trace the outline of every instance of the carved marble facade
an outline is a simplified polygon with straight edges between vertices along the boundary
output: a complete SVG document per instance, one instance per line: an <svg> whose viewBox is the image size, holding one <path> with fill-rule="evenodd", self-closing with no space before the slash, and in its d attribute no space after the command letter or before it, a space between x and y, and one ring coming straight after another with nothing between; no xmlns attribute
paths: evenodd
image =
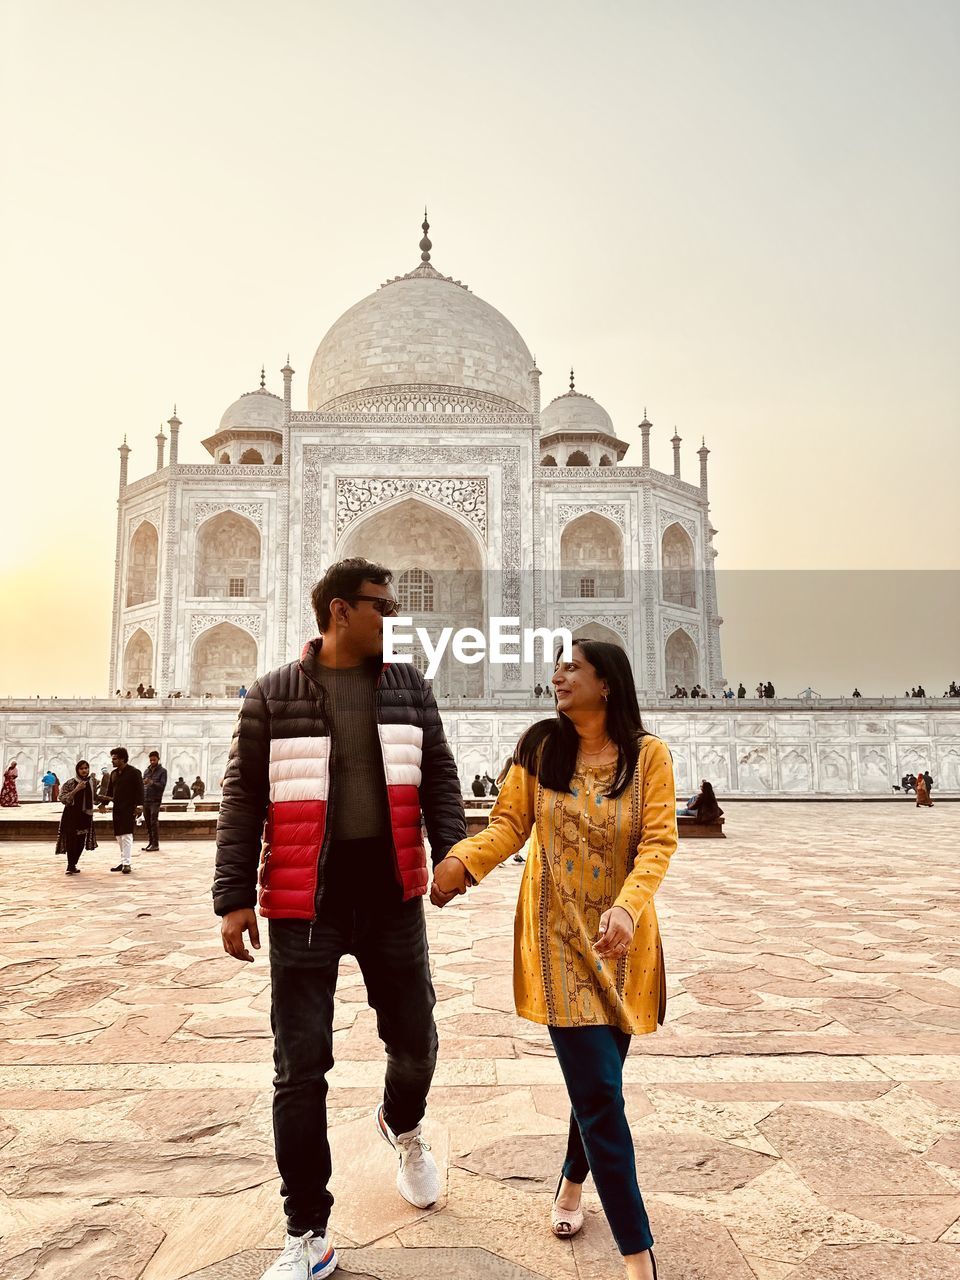
<svg viewBox="0 0 960 1280"><path fill-rule="evenodd" d="M326 566L347 554L379 559L420 585L418 625L486 628L490 616L516 617L529 627L565 626L624 645L632 659L639 688L650 693L670 691L673 676L717 690L723 685L705 466L697 485L650 467L646 437L642 465L621 465L628 448L601 404L571 387L540 411L540 370L511 322L459 282L436 271L427 249L417 269L387 282L336 320L320 343L306 382L308 407L294 409L294 370L284 366L282 397L261 385L235 399L203 443L212 457L208 465L178 462L180 419L170 419L171 458L150 476L128 483L126 445L122 453L110 691L145 673L161 693L227 694L293 657L315 629L309 593ZM452 662L434 684L440 698L487 698L532 687L544 670L510 665L454 670ZM272 447L248 458L237 449L265 439ZM544 464L548 446L562 465Z"/></svg>

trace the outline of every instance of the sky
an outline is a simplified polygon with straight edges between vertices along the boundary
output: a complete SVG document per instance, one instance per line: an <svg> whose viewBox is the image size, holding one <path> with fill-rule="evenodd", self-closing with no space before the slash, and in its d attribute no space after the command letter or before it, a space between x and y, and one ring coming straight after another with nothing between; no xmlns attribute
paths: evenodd
<svg viewBox="0 0 960 1280"><path fill-rule="evenodd" d="M670 471L673 427L683 438L683 475L696 481L699 440L707 438L718 563L727 665L792 681L847 684L836 653L867 653L877 692L949 680L958 627L960 398L960 177L955 142L960 111L960 7L948 2L762 2L413 4L138 0L2 0L0 32L2 349L6 366L3 459L0 465L0 695L105 692L115 543L118 445L128 435L131 479L153 469L159 424L179 408L182 462L209 460L199 443L265 364L271 390L289 351L296 407L306 407L306 380L315 347L338 315L384 280L416 266L423 204L429 204L434 263L509 316L538 358L544 402L565 390L567 371L610 412L636 463L644 407L653 423L652 464ZM784 625L780 599L796 598L794 573L898 571L912 594L903 611L835 609L806 640ZM747 608L735 583L768 583Z"/></svg>

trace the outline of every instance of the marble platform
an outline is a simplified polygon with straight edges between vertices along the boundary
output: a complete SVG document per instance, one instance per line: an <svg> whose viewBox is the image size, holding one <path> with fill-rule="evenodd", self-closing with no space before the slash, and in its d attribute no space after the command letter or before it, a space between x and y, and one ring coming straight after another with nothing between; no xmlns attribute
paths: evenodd
<svg viewBox="0 0 960 1280"><path fill-rule="evenodd" d="M955 806L731 804L727 840L683 843L658 898L668 975L668 1022L657 1035L636 1039L626 1066L626 1098L663 1280L958 1280L960 1276L960 944L957 939L960 834ZM67 878L50 844L4 844L0 900L0 1275L11 1280L83 1276L85 1280L254 1280L274 1253L283 1229L271 1141L268 958L243 966L223 956L209 902L211 845L184 841L136 858L133 876L110 875L113 844L84 855L81 875ZM354 962L344 961L336 1006L336 1057L330 1100L336 1205L331 1223L344 1277L607 1280L622 1272L593 1191L584 1232L571 1244L552 1238L547 1223L568 1108L545 1031L513 1016L510 983L512 913L522 868L509 862L465 900L441 912L427 908L442 1050L426 1128L444 1172L444 1200L434 1211L414 1211L395 1194L393 1161L369 1119L382 1081L382 1052Z"/></svg>

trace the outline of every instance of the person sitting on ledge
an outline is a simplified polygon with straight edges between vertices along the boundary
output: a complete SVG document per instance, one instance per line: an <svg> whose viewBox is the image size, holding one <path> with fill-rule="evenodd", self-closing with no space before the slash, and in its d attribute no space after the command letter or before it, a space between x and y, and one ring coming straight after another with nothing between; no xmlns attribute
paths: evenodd
<svg viewBox="0 0 960 1280"><path fill-rule="evenodd" d="M190 788L191 794L191 798L195 800L202 800L205 793L205 785L200 776L198 774Z"/></svg>
<svg viewBox="0 0 960 1280"><path fill-rule="evenodd" d="M723 812L718 803L712 784L707 779L702 779L699 791L687 801L686 806L678 812L678 816L694 816L698 822L709 823L716 822L723 816Z"/></svg>
<svg viewBox="0 0 960 1280"><path fill-rule="evenodd" d="M853 691L851 697L860 699L862 695L856 686Z"/></svg>
<svg viewBox="0 0 960 1280"><path fill-rule="evenodd" d="M172 800L189 800L191 797L190 789L181 775L174 785L171 795Z"/></svg>

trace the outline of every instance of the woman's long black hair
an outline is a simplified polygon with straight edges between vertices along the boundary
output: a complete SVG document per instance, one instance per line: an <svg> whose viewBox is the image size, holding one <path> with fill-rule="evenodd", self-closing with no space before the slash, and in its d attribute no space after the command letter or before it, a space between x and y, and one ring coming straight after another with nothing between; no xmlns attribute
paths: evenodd
<svg viewBox="0 0 960 1280"><path fill-rule="evenodd" d="M642 723L631 665L625 651L615 644L585 638L572 641L583 657L607 683L609 690L606 706L607 730L618 751L616 772L608 796L613 799L621 795L631 781L636 767L641 741L647 732ZM579 747L579 736L571 720L558 709L556 717L533 724L521 737L514 756L515 762L537 777L546 789L569 792ZM557 652L558 663L562 651Z"/></svg>

